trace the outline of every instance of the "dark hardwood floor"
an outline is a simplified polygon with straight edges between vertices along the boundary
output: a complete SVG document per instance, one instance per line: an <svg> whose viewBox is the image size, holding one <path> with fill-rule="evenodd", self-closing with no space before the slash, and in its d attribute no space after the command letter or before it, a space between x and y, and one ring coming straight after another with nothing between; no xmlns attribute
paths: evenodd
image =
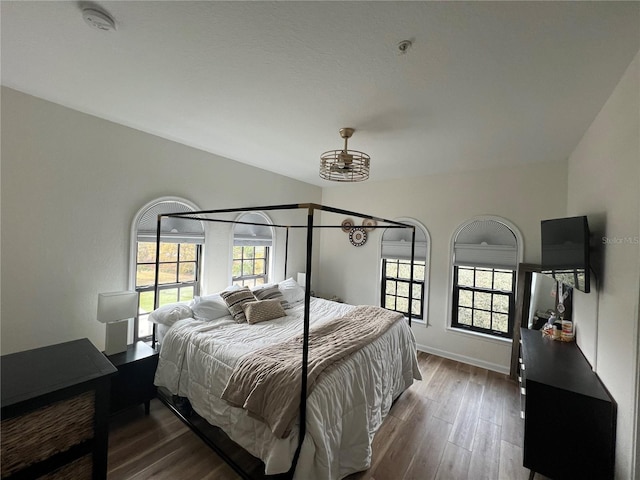
<svg viewBox="0 0 640 480"><path fill-rule="evenodd" d="M522 466L523 422L520 417L518 386L504 375L420 352L418 358L424 380L418 381L399 398L374 439L372 467L368 470L350 475L347 480L374 480L427 479L511 480L528 479L529 471ZM153 399L150 416L145 416L142 408L129 410L112 419L110 430L108 480L131 479L196 479L235 480L241 478L158 400ZM535 480L544 480L544 476L536 475Z"/></svg>

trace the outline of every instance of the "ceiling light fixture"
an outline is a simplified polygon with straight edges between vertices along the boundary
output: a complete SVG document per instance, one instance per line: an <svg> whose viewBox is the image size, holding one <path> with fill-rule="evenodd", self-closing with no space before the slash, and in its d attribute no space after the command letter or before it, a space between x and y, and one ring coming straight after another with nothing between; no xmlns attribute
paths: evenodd
<svg viewBox="0 0 640 480"><path fill-rule="evenodd" d="M325 152L321 155L320 171L319 172L320 177L326 180L341 182L357 182L369 179L370 165L370 156L362 152L348 149L347 143L349 138L353 135L355 129L351 128L342 128L339 132L344 141L344 148L341 150L332 150Z"/></svg>
<svg viewBox="0 0 640 480"><path fill-rule="evenodd" d="M82 10L83 17L86 23L93 28L105 31L116 31L116 26L115 22L111 16L104 12L93 8L86 8Z"/></svg>

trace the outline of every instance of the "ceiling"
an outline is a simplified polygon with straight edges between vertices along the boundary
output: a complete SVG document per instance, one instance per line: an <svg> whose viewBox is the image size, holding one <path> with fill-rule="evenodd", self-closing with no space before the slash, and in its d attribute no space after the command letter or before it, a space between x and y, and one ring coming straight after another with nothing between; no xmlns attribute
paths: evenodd
<svg viewBox="0 0 640 480"><path fill-rule="evenodd" d="M45 1L1 1L1 76L3 85L87 113L226 157L324 187L335 185L318 177L319 157L323 151L342 148L341 127L356 128L348 147L371 154L371 181L567 159L640 48L640 2L338 2L251 2L121 1L96 3ZM116 19L117 32L105 32L91 28L82 19L81 8L97 4ZM413 46L402 55L397 44L409 39Z"/></svg>

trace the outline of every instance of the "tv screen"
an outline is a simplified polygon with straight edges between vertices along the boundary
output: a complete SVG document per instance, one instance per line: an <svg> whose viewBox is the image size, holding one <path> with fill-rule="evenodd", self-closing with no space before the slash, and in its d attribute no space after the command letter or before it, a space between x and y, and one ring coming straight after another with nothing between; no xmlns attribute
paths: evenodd
<svg viewBox="0 0 640 480"><path fill-rule="evenodd" d="M541 221L541 241L542 247L541 264L543 273L551 276L566 285L570 286L586 293L590 292L590 275L589 242L590 234L586 215L573 217L545 220Z"/></svg>

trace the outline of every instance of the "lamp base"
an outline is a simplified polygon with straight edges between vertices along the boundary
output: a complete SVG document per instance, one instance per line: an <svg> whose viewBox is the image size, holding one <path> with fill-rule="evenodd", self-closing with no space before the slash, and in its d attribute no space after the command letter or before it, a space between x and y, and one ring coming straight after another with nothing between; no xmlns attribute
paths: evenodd
<svg viewBox="0 0 640 480"><path fill-rule="evenodd" d="M110 355L123 352L127 350L128 321L119 321L121 322L106 323L106 331L105 354Z"/></svg>

